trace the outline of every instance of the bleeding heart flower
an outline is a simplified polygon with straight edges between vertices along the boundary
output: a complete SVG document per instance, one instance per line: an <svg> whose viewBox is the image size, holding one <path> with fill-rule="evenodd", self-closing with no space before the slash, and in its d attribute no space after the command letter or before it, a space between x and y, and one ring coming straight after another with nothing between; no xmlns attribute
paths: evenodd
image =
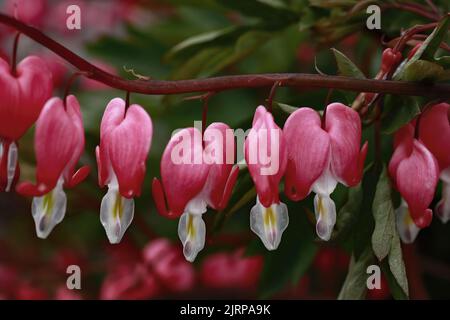
<svg viewBox="0 0 450 320"><path fill-rule="evenodd" d="M323 120L317 112L310 108L300 108L290 115L284 126L285 139L288 144L288 161L285 180L285 194L292 200L296 201L304 199L311 191L315 191L314 205L317 222L316 229L318 236L326 242L330 239L336 219L336 210L334 202L330 197L338 182L350 187L356 185L361 181L367 150L367 141L360 150L361 132L361 123L358 113L352 109L340 103L334 103L327 106Z"/></svg>
<svg viewBox="0 0 450 320"><path fill-rule="evenodd" d="M423 143L413 137L413 128L412 124L408 124L399 130L396 134L394 142L394 146L395 150L389 164L389 172L395 186L407 204L408 209L412 219L418 228L422 228L426 227L431 223L432 217L432 210L427 208L433 199L439 175L439 167L437 161L431 152L425 147ZM398 225L399 232L405 228ZM401 238L408 238L404 236Z"/></svg>
<svg viewBox="0 0 450 320"><path fill-rule="evenodd" d="M440 178L442 181L443 186L442 191L442 198L436 207L436 213L443 223L446 223L450 218L450 134L450 124L448 116L450 109L450 104L442 103L430 107L422 114L419 123L419 138L427 148L435 157L438 162L440 171Z"/></svg>
<svg viewBox="0 0 450 320"><path fill-rule="evenodd" d="M115 98L109 102L104 113L101 124L100 143L96 150L99 183L101 187L108 185L108 191L102 200L100 212L100 219L110 243L119 243L134 217L134 202L133 197L140 195L146 169L146 161L151 144L153 130L151 118L141 106L134 104L127 109L125 101L119 98Z"/></svg>
<svg viewBox="0 0 450 320"><path fill-rule="evenodd" d="M193 288L195 281L195 271L192 265L184 259L183 255L179 247L172 244L166 239L153 239L143 250L143 258L145 262L150 268L152 270L163 287L171 292L177 292L175 293L185 292Z"/></svg>
<svg viewBox="0 0 450 320"><path fill-rule="evenodd" d="M259 256L245 257L243 249L239 249L230 253L219 253L210 255L203 261L200 273L200 276L203 284L207 287L217 289L238 289L251 291L255 289L260 278L263 266L263 257Z"/></svg>
<svg viewBox="0 0 450 320"><path fill-rule="evenodd" d="M257 204L251 209L250 216L250 226L252 231L258 235L268 250L275 250L279 245L283 232L287 228L289 221L287 206L279 200L279 184L285 172L287 159L287 152L283 132L275 123L272 115L266 110L264 106L259 106L255 112L252 127L245 141L245 159L251 176L255 184L257 195Z"/></svg>
<svg viewBox="0 0 450 320"><path fill-rule="evenodd" d="M34 56L29 56L19 63L14 74L8 62L0 58L0 103L0 191L10 191L19 175L18 154L17 142L32 125L38 117L45 103L51 95L52 91L52 83L51 74L43 60Z"/></svg>
<svg viewBox="0 0 450 320"><path fill-rule="evenodd" d="M66 209L66 196L63 190L63 186L72 188L86 178L89 172L89 166L84 166L74 173L76 165L84 149L84 135L82 119L79 103L73 95L67 97L65 104L61 98L52 98L46 103L36 124L35 143L36 161L37 159L36 182L35 186L29 182L23 182L17 186L17 193L28 196L34 196L32 206L32 212L36 227L36 233L39 238L46 238L55 226L63 220Z"/></svg>
<svg viewBox="0 0 450 320"><path fill-rule="evenodd" d="M238 166L233 166L234 160L234 150L235 146L233 133L228 126L222 123L213 123L205 130L204 135L205 147L202 143L202 133L197 129L192 127L183 129L172 136L163 154L161 162L161 176L162 182L155 178L152 187L153 197L159 213L170 218L176 218L180 217L178 229L179 238L183 244L183 252L187 260L192 262L203 248L205 243L206 228L202 216L207 210L207 206L217 210L225 209L238 175Z"/></svg>

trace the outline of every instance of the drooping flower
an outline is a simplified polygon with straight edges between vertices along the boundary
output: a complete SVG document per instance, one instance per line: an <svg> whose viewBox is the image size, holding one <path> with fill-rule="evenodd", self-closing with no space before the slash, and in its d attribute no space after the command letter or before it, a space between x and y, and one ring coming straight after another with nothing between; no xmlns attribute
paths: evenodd
<svg viewBox="0 0 450 320"><path fill-rule="evenodd" d="M396 189L398 190L406 203L399 208L398 215L406 218L397 218L397 222L401 223L407 220L406 216L408 212L412 220L419 229L426 227L431 223L432 217L432 210L428 208L433 198L438 180L439 174L439 167L437 161L433 155L425 146L421 141L414 138L414 128L412 124L407 124L396 133L394 143L395 150L389 164L389 173ZM409 239L418 232L407 226L402 226L398 224L397 227L403 240ZM410 235L402 235L403 230L409 230Z"/></svg>
<svg viewBox="0 0 450 320"><path fill-rule="evenodd" d="M29 56L19 63L14 73L12 71L8 62L0 58L0 166L0 191L10 191L19 175L18 154L18 149L17 142L34 123L37 119L45 103L51 95L52 91L52 81L51 74L43 60L35 56Z"/></svg>
<svg viewBox="0 0 450 320"><path fill-rule="evenodd" d="M281 130L274 121L272 114L267 111L264 106L259 106L255 112L252 127L245 141L245 159L251 176L255 184L257 195L256 205L251 209L250 216L250 226L252 231L259 236L265 246L269 250L275 250L279 245L283 232L287 228L289 221L287 206L279 200L279 184L285 172L287 159L287 155L285 139Z"/></svg>
<svg viewBox="0 0 450 320"><path fill-rule="evenodd" d="M450 119L449 121L450 104L442 103L430 107L422 114L419 123L419 138L434 156L439 164L440 178L442 182L442 196L441 200L436 207L436 212L441 221L445 223L450 219Z"/></svg>
<svg viewBox="0 0 450 320"><path fill-rule="evenodd" d="M79 103L73 95L67 97L65 104L62 99L56 97L52 98L46 103L36 124L35 143L35 148L37 164L36 175L36 185L25 181L17 186L17 193L28 196L34 196L32 204L32 214L35 222L37 237L45 239L55 226L63 220L66 210L66 196L62 187L73 187L85 179L89 172L89 166L84 166L75 172L75 168L84 148L84 135L82 119Z"/></svg>
<svg viewBox="0 0 450 320"><path fill-rule="evenodd" d="M217 210L225 209L238 175L238 166L233 166L234 160L234 137L228 126L222 123L213 123L205 130L203 138L205 142L203 147L201 132L196 128L184 128L172 136L163 154L161 162L161 181L155 178L152 187L153 198L160 214L170 218L179 218L178 234L183 246L183 253L186 259L192 262L203 248L205 243L206 228L202 216L207 210L207 206Z"/></svg>
<svg viewBox="0 0 450 320"><path fill-rule="evenodd" d="M336 219L336 210L334 202L330 197L339 182L349 187L357 185L361 181L365 159L367 152L367 142L360 149L361 137L361 124L358 113L352 109L340 103L333 103L327 106L323 120L316 110L309 108L300 108L290 115L284 126L285 139L288 144L288 161L285 180L285 194L292 200L297 201L303 199L312 191L316 194L314 201L314 205L317 222L316 231L319 237L327 242L330 238Z"/></svg>
<svg viewBox="0 0 450 320"><path fill-rule="evenodd" d="M141 106L134 104L127 109L125 101L119 98L115 98L108 103L102 119L100 131L100 144L96 149L96 154L98 169L98 180L101 187L108 186L108 191L102 200L100 212L100 219L110 243L119 243L134 217L134 197L140 195L146 169L146 161L151 144L153 130L151 118Z"/></svg>

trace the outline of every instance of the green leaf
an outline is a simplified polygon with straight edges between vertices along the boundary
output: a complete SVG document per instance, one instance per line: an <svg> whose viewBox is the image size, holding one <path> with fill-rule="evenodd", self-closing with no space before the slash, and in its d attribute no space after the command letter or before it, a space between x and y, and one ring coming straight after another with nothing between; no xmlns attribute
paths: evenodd
<svg viewBox="0 0 450 320"><path fill-rule="evenodd" d="M267 42L272 35L271 33L259 31L249 31L238 38L233 47L212 47L202 50L188 60L183 64L177 68L171 78L174 80L201 77L206 77L211 76L221 71L227 67L244 59L259 47Z"/></svg>
<svg viewBox="0 0 450 320"><path fill-rule="evenodd" d="M411 97L407 97L392 95L386 95L384 105L384 110L382 118L382 132L386 134L391 134L395 132L409 122L418 115L420 114L420 107L418 102L416 98Z"/></svg>
<svg viewBox="0 0 450 320"><path fill-rule="evenodd" d="M448 15L443 19L442 19L438 25L431 34L430 34L417 51L408 61L399 67L394 75L394 80L417 81L430 78L434 78L432 72L426 70L427 64L421 63L412 67L409 66L416 64L417 61L422 60L433 62L435 61L434 56L444 38L446 37L450 23L450 18ZM439 70L436 66L428 65L429 67L433 68L434 72L439 72ZM426 74L425 78L420 76L420 70L423 70Z"/></svg>
<svg viewBox="0 0 450 320"><path fill-rule="evenodd" d="M218 0L219 3L226 7L237 11L246 16L260 18L269 28L282 28L299 21L299 16L294 12L293 12L286 7L283 2L276 0L244 0L246 1L238 0Z"/></svg>
<svg viewBox="0 0 450 320"><path fill-rule="evenodd" d="M405 294L403 290L399 285L391 271L389 267L389 265L387 259L381 263L381 267L382 271L385 276L388 283L389 289L390 292L394 299L399 300L407 300L408 296Z"/></svg>
<svg viewBox="0 0 450 320"><path fill-rule="evenodd" d="M274 106L278 108L283 112L287 114L292 114L294 112L300 108L298 108L287 104L276 102L274 100Z"/></svg>
<svg viewBox="0 0 450 320"><path fill-rule="evenodd" d="M435 30L430 34L416 53L411 59L417 60L422 59L433 61L435 53L436 53L440 46L441 42L445 40L445 38L448 34L448 30L450 25L450 16L446 15L444 19L441 20Z"/></svg>
<svg viewBox="0 0 450 320"><path fill-rule="evenodd" d="M372 247L375 254L380 261L384 259L389 254L393 237L395 232L395 223L394 210L391 197L391 187L385 165L379 179L373 203L372 210L375 222L375 228L372 237Z"/></svg>
<svg viewBox="0 0 450 320"><path fill-rule="evenodd" d="M402 251L399 237L396 232L392 240L391 248L389 253L388 262L391 273L392 272L393 276L400 287L403 291L406 296L409 296L408 280L407 277L404 263L402 255Z"/></svg>
<svg viewBox="0 0 450 320"><path fill-rule="evenodd" d="M445 74L444 69L442 66L436 63L424 60L418 60L407 63L399 80L408 81L435 81L443 78Z"/></svg>
<svg viewBox="0 0 450 320"><path fill-rule="evenodd" d="M297 284L301 277L307 270L314 258L317 248L314 242L314 234L305 214L301 214L301 212L291 212L290 219L290 225L284 234L279 247L276 251L268 252L266 255L260 285L261 298L267 298L272 296L289 285Z"/></svg>
<svg viewBox="0 0 450 320"><path fill-rule="evenodd" d="M335 57L338 68L340 75L360 79L365 79L365 77L362 71L346 56L341 52L334 48L332 48L333 53Z"/></svg>
<svg viewBox="0 0 450 320"><path fill-rule="evenodd" d="M172 48L166 55L165 58L166 61L170 61L179 56L184 54L188 55L197 52L202 49L213 46L222 46L231 45L244 33L250 30L250 27L246 26L234 26L212 31L205 33L199 34L186 39Z"/></svg>
<svg viewBox="0 0 450 320"><path fill-rule="evenodd" d="M339 300L351 300L364 299L366 295L367 289L367 267L374 263L374 257L371 246L367 246L358 259L353 255L351 259L349 269L345 280L338 297Z"/></svg>
<svg viewBox="0 0 450 320"><path fill-rule="evenodd" d="M333 232L332 239L340 239L346 236L351 229L355 223L357 217L361 209L363 198L363 192L362 185L361 183L356 186L348 190L348 194L346 203L342 206L338 213L337 218L336 225Z"/></svg>

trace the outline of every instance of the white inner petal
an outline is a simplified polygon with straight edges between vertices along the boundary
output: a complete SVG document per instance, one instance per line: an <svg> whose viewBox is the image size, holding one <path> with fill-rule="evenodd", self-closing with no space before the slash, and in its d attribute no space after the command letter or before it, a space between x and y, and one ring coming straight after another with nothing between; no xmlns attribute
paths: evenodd
<svg viewBox="0 0 450 320"><path fill-rule="evenodd" d="M179 220L178 231L179 238L183 245L183 253L187 261L193 262L198 254L204 247L205 244L206 228L205 224L202 218L202 214L194 214L187 211L182 214Z"/></svg>
<svg viewBox="0 0 450 320"><path fill-rule="evenodd" d="M12 142L9 147L8 153L7 164L7 184L5 190L7 192L9 192L12 185L12 183L14 179L17 166L18 158L18 149L16 143Z"/></svg>
<svg viewBox="0 0 450 320"><path fill-rule="evenodd" d="M403 243L409 244L413 242L417 236L420 230L416 225L410 215L409 209L406 202L402 198L402 202L400 207L395 210L396 220L396 224L399 235Z"/></svg>
<svg viewBox="0 0 450 320"><path fill-rule="evenodd" d="M207 210L207 203L204 196L202 191L201 193L191 200L190 200L186 206L185 211L185 212L189 212L192 214L200 215L206 212Z"/></svg>
<svg viewBox="0 0 450 320"><path fill-rule="evenodd" d="M317 194L323 194L330 195L335 189L337 185L338 181L331 172L330 170L330 166L327 167L327 168L322 174L314 183L312 187L313 192Z"/></svg>
<svg viewBox="0 0 450 320"><path fill-rule="evenodd" d="M334 226L336 222L336 210L334 201L326 194L316 194L314 201L314 205L316 220L316 233L322 240L327 241L331 238L332 233Z"/></svg>
<svg viewBox="0 0 450 320"><path fill-rule="evenodd" d="M450 219L450 181L447 181L443 180L442 191L442 197L436 207L436 212L439 218L443 223L447 223Z"/></svg>
<svg viewBox="0 0 450 320"><path fill-rule="evenodd" d="M257 204L251 209L250 216L250 226L252 231L257 234L265 246L269 250L276 250L280 244L282 235L289 223L289 219L287 206L284 203L274 204L267 208L260 203L259 198L257 198Z"/></svg>
<svg viewBox="0 0 450 320"><path fill-rule="evenodd" d="M37 236L42 239L46 239L55 226L61 222L65 216L67 200L66 196L63 190L63 178L61 177L53 190L46 194L40 197L34 197L32 203L32 214L35 224Z"/></svg>
<svg viewBox="0 0 450 320"><path fill-rule="evenodd" d="M108 239L112 245L120 242L125 232L133 220L134 214L134 200L123 197L120 193L116 176L113 173L113 177L108 185L108 192L102 199L100 211L100 220L106 232Z"/></svg>

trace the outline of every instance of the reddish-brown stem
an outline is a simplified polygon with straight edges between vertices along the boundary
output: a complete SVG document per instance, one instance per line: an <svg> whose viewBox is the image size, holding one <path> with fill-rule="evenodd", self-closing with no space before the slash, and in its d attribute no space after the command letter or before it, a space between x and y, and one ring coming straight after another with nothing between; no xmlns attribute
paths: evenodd
<svg viewBox="0 0 450 320"><path fill-rule="evenodd" d="M387 4L383 5L383 8L390 9L399 9L405 11L411 12L418 15L431 20L435 21L439 19L439 16L436 14L427 10L427 8L416 4L416 5L412 4L400 3L389 3L391 4Z"/></svg>
<svg viewBox="0 0 450 320"><path fill-rule="evenodd" d="M376 92L402 95L450 98L450 85L444 84L427 85L401 81L392 81L348 78L348 77L293 73L259 74L238 75L198 79L173 81L151 80L126 80L101 70L65 47L47 36L38 30L4 14L0 14L0 22L16 29L55 53L80 70L89 73L89 77L116 89L149 95L174 94L201 92L212 92L240 88L247 88L270 87L276 82L281 82L282 86L297 87L302 86L312 88L331 88L359 92Z"/></svg>
<svg viewBox="0 0 450 320"><path fill-rule="evenodd" d="M202 120L202 138L206 129L207 119L209 103L209 98L214 94L212 93L210 94L208 94L203 97L203 101ZM204 140L202 140L203 142L204 144Z"/></svg>
<svg viewBox="0 0 450 320"><path fill-rule="evenodd" d="M83 76L81 75L88 76L89 76L89 74L85 72L79 71L72 74L67 83L66 86L63 97L64 107L66 107L66 101L73 83L78 76Z"/></svg>
<svg viewBox="0 0 450 320"><path fill-rule="evenodd" d="M280 86L282 85L281 81L276 81L271 88L268 99L267 100L266 107L269 112L272 113L272 109L273 101L274 98L276 93L276 89Z"/></svg>
<svg viewBox="0 0 450 320"><path fill-rule="evenodd" d="M128 91L126 92L125 105L125 109L126 111L129 107L130 105L130 92Z"/></svg>
<svg viewBox="0 0 450 320"><path fill-rule="evenodd" d="M11 72L13 76L16 76L17 56L17 54L18 48L19 40L21 33L19 32L18 31L14 39L12 56L11 61Z"/></svg>

